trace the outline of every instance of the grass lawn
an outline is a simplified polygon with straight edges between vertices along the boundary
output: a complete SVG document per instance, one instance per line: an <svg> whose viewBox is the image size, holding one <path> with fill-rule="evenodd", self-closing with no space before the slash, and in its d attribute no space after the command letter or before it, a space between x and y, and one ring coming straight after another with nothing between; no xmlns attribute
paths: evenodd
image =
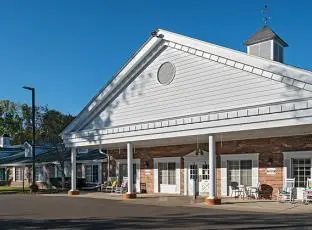
<svg viewBox="0 0 312 230"><path fill-rule="evenodd" d="M0 195L1 193L5 193L12 192L21 193L23 192L23 188L21 187L16 187L4 186L0 186ZM29 189L26 185L25 187L25 191L28 192L29 190Z"/></svg>

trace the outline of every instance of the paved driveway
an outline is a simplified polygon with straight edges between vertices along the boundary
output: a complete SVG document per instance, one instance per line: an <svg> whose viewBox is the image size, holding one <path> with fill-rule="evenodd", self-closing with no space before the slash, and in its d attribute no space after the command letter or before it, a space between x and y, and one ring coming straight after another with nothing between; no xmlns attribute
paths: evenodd
<svg viewBox="0 0 312 230"><path fill-rule="evenodd" d="M0 229L91 229L179 229L281 229L312 229L312 214L271 214L234 211L228 211L219 209L209 208L170 207L136 204L125 201L83 198L58 197L22 195L0 195Z"/></svg>

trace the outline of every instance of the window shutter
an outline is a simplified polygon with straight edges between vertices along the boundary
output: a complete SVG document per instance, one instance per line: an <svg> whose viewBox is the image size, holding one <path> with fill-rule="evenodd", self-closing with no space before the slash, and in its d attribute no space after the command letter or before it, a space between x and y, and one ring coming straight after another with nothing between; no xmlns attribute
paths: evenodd
<svg viewBox="0 0 312 230"><path fill-rule="evenodd" d="M102 184L102 163L99 163L98 166L98 179L97 183L100 184Z"/></svg>
<svg viewBox="0 0 312 230"><path fill-rule="evenodd" d="M252 160L252 185L253 187L257 187L259 182L259 176L258 178L259 170L259 161L257 160Z"/></svg>
<svg viewBox="0 0 312 230"><path fill-rule="evenodd" d="M81 167L82 174L82 178L86 178L85 169L85 164L82 164Z"/></svg>
<svg viewBox="0 0 312 230"><path fill-rule="evenodd" d="M159 192L158 185L158 166L157 162L154 162L154 193L158 193Z"/></svg>
<svg viewBox="0 0 312 230"><path fill-rule="evenodd" d="M221 196L226 196L228 195L227 190L227 161L221 159Z"/></svg>
<svg viewBox="0 0 312 230"><path fill-rule="evenodd" d="M283 182L284 181L288 178L292 178L291 173L291 158L286 158L288 159L284 159L284 178Z"/></svg>

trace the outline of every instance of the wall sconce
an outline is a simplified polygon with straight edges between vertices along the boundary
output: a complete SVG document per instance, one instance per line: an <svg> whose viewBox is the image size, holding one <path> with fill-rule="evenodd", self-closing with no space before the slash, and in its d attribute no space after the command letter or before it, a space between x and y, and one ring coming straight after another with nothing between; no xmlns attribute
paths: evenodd
<svg viewBox="0 0 312 230"><path fill-rule="evenodd" d="M273 162L273 160L271 156L268 160L268 166L271 166Z"/></svg>
<svg viewBox="0 0 312 230"><path fill-rule="evenodd" d="M145 168L149 168L149 162L147 161L145 161Z"/></svg>

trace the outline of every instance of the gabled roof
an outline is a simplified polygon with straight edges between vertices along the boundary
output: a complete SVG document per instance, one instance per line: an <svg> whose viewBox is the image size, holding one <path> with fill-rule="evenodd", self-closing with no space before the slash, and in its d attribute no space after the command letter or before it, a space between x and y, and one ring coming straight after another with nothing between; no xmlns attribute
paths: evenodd
<svg viewBox="0 0 312 230"><path fill-rule="evenodd" d="M312 92L312 72L270 60L255 56L249 55L245 53L199 40L160 29L152 33L152 35L147 41L129 61L122 68L113 78L109 83L104 86L100 91L85 107L72 122L65 128L61 134L63 136L72 132L78 131L85 126L88 122L92 120L96 114L100 112L118 92L118 89L122 88L133 74L139 72L139 70L143 68L149 55L156 55L156 50L163 46L178 47L182 51L185 47L187 52L218 62L237 68L241 69L247 72L251 72L262 77L270 78L288 85Z"/></svg>
<svg viewBox="0 0 312 230"><path fill-rule="evenodd" d="M284 46L285 47L289 46L288 45L285 41L278 36L272 29L267 26L262 27L260 30L256 32L256 34L249 38L244 44L247 46L262 42L270 40L278 40L280 44Z"/></svg>

